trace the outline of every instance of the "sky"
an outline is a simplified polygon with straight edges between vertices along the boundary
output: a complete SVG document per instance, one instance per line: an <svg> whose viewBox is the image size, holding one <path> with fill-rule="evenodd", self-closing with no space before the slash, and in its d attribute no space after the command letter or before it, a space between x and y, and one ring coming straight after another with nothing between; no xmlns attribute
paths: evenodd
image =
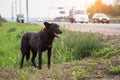
<svg viewBox="0 0 120 80"><path fill-rule="evenodd" d="M29 4L28 2L29 8L28 12L29 14L29 18L35 18L33 17L42 18L54 17L59 16L59 11L58 7L64 7L64 9L69 10L67 9L74 6L83 5L87 7L94 3L95 0L28 0ZM20 1L21 1L21 13L24 14L25 18L26 16L26 0L5 0L0 0L0 15L5 18L11 18L12 16L12 8L13 10L13 17L15 17L17 16L15 15L20 13ZM104 2L102 3L108 4L112 4L113 2L113 0L101 0ZM16 5L15 1L17 2L17 7L16 9ZM13 8L12 6L13 4Z"/></svg>

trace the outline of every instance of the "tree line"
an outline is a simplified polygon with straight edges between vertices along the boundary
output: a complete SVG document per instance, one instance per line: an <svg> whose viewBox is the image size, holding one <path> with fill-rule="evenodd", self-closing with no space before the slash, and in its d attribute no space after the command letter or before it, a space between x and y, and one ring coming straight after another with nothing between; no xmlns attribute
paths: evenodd
<svg viewBox="0 0 120 80"><path fill-rule="evenodd" d="M89 6L87 10L89 14L90 19L92 17L94 13L104 13L110 16L116 17L120 16L120 0L114 0L114 3L113 4L109 4L109 5L103 3L102 0L96 0L94 4L93 3L90 7Z"/></svg>
<svg viewBox="0 0 120 80"><path fill-rule="evenodd" d="M0 15L0 26L2 26L2 23L7 21Z"/></svg>

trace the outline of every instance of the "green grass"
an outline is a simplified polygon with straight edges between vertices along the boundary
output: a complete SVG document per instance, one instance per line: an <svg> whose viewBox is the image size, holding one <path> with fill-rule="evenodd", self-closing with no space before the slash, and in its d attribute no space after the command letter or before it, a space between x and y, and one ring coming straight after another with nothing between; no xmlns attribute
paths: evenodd
<svg viewBox="0 0 120 80"><path fill-rule="evenodd" d="M102 38L99 34L88 33L76 32L69 31L67 30L63 30L63 33L60 38L55 38L55 40L53 44L52 57L52 63L56 63L69 62L75 60L79 60L83 58L92 56L93 57L108 57L112 56L112 53L116 54L117 52L118 54L118 50L116 50L113 46L109 47L106 47L106 43L105 45L102 41L101 42ZM27 32L35 32L39 31L42 27L42 26L28 24L12 23L4 23L2 27L0 27L0 69L8 67L19 67L20 62L21 58L20 45L22 35ZM46 65L47 61L47 55L45 51L43 54L43 64L45 63ZM24 66L30 66L31 64L31 60L30 59L28 63L26 60ZM36 63L38 63L37 57L36 57ZM114 51L111 50L115 49L114 50Z"/></svg>
<svg viewBox="0 0 120 80"><path fill-rule="evenodd" d="M108 38L105 36L98 34L93 33L89 33L75 32L62 29L63 32L60 38L55 38L53 45L51 63L52 63L51 68L50 70L47 70L47 65L46 67L47 61L47 55L45 51L43 54L43 67L45 67L41 70L31 67L32 64L30 59L28 62L24 59L24 68L22 69L18 69L20 65L21 57L20 47L21 39L22 35L27 32L36 32L40 30L43 26L27 24L16 23L6 22L8 23L3 23L3 24L0 28L0 78L3 79L8 79L5 77L7 77L12 80L25 80L27 79L32 80L41 79L39 80L46 79L45 80L49 79L54 80L76 80L90 78L94 79L95 78L102 78L107 75L102 74L105 73L119 74L120 72L119 61L120 51L120 47L118 46L113 45L109 42L111 41L110 35ZM36 62L38 65L38 57L36 57ZM119 38L117 37L118 44L119 42ZM116 39L115 35L114 37L114 41ZM109 43L105 42L108 41ZM111 68L109 67L112 66ZM105 72L106 71L107 71L109 72Z"/></svg>
<svg viewBox="0 0 120 80"><path fill-rule="evenodd" d="M19 66L21 54L20 49L21 36L26 32L31 31L36 31L40 29L40 26L34 25L25 24L13 23L4 23L2 27L0 27L0 68L11 67L17 67Z"/></svg>
<svg viewBox="0 0 120 80"><path fill-rule="evenodd" d="M111 66L111 68L109 68L109 72L113 74L120 74L120 65L118 66Z"/></svg>

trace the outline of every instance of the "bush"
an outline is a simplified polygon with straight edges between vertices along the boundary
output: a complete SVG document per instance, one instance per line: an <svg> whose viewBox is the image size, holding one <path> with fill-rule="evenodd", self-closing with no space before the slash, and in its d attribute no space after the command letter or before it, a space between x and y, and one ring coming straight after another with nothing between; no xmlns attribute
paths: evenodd
<svg viewBox="0 0 120 80"><path fill-rule="evenodd" d="M88 74L87 74L86 70L82 69L78 71L73 71L71 77L72 80L85 80L83 79L87 78Z"/></svg>
<svg viewBox="0 0 120 80"><path fill-rule="evenodd" d="M100 49L104 46L101 41L100 41L98 36L92 33L86 33L79 36L80 37L77 44L76 49L76 58L78 59L87 57L91 56L91 52L94 50L96 50Z"/></svg>
<svg viewBox="0 0 120 80"><path fill-rule="evenodd" d="M53 54L55 61L56 59L60 62L65 61L78 60L82 58L91 56L91 52L94 50L98 50L102 48L104 46L100 40L99 38L101 38L97 35L92 33L90 33L74 32L65 30L64 32L63 30L63 33L60 39L56 39L53 47L53 52L54 56Z"/></svg>
<svg viewBox="0 0 120 80"><path fill-rule="evenodd" d="M2 17L0 14L0 26L2 26L2 23L5 22L7 21L3 18Z"/></svg>
<svg viewBox="0 0 120 80"><path fill-rule="evenodd" d="M7 33L15 32L17 30L16 27L11 27L13 28L9 28L7 31Z"/></svg>
<svg viewBox="0 0 120 80"><path fill-rule="evenodd" d="M110 73L115 74L120 74L120 66L112 66L109 70Z"/></svg>
<svg viewBox="0 0 120 80"><path fill-rule="evenodd" d="M97 58L110 58L119 54L119 48L118 48L114 46L109 44L110 45L107 45L102 48L98 50L94 50L91 52L91 56Z"/></svg>

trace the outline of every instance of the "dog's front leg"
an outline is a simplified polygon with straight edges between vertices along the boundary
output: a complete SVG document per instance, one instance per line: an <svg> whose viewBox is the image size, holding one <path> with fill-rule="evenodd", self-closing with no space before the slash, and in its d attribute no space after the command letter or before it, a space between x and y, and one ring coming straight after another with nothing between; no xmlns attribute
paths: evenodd
<svg viewBox="0 0 120 80"><path fill-rule="evenodd" d="M48 49L48 67L50 70L51 60L51 53L52 47L51 47L49 48Z"/></svg>
<svg viewBox="0 0 120 80"><path fill-rule="evenodd" d="M38 59L38 64L39 62L38 68L41 69L42 69L42 52L43 51L39 50Z"/></svg>

